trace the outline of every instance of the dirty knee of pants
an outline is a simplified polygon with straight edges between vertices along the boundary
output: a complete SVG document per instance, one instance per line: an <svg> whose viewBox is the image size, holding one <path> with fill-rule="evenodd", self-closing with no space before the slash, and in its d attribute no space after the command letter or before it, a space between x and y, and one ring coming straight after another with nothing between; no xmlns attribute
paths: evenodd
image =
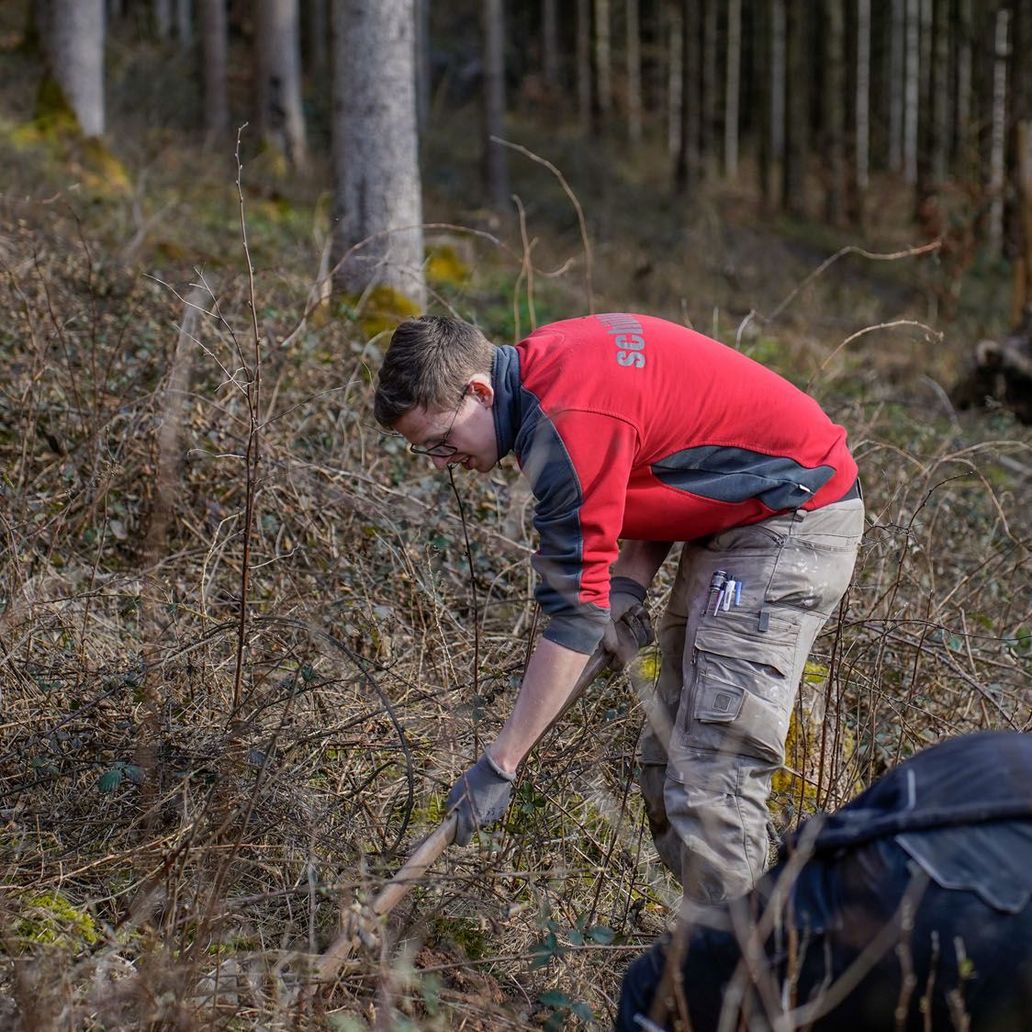
<svg viewBox="0 0 1032 1032"><path fill-rule="evenodd" d="M767 865L767 797L771 767L748 757L699 750L682 771L669 770L664 793L665 813L681 844L681 881L686 899L709 905L739 895L750 889Z"/></svg>

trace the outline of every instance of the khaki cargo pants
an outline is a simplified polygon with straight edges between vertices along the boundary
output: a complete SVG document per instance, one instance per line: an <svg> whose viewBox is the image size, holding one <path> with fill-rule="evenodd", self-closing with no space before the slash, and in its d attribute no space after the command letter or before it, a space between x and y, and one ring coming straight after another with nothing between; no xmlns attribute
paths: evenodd
<svg viewBox="0 0 1032 1032"><path fill-rule="evenodd" d="M746 892L767 866L767 802L773 773L782 765L790 717L806 660L817 635L843 595L851 577L864 522L863 501L855 497L811 512L799 511L684 545L669 604L658 631L662 662L658 683L645 700L648 717L641 745L641 786L652 833L662 860L681 881L686 899L705 905ZM719 594L723 579L732 579L741 589Z"/></svg>

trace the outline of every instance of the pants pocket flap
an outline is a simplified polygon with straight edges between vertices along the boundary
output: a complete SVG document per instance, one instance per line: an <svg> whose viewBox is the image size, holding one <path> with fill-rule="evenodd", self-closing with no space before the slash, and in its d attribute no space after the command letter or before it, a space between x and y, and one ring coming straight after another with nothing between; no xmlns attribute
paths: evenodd
<svg viewBox="0 0 1032 1032"><path fill-rule="evenodd" d="M797 623L766 609L762 617L754 612L731 611L706 620L697 631L695 647L702 652L731 657L774 668L783 676L788 676L794 668L796 642L800 634Z"/></svg>
<svg viewBox="0 0 1032 1032"><path fill-rule="evenodd" d="M716 683L701 684L696 703L695 716L697 720L709 723L733 722L740 715L745 699L745 692L743 688L735 685Z"/></svg>

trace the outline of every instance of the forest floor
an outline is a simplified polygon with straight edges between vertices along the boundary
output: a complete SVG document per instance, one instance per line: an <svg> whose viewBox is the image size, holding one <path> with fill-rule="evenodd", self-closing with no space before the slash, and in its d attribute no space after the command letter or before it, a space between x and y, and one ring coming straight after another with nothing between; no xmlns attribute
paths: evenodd
<svg viewBox="0 0 1032 1032"><path fill-rule="evenodd" d="M240 193L232 146L202 150L170 75L145 77L156 55L115 48L109 153L31 126L31 62L9 48L0 72L0 269L6 318L0 328L0 585L0 863L0 1025L27 1029L298 1028L294 990L310 959L335 936L344 909L369 899L440 816L447 787L504 716L537 627L528 558L534 548L528 500L508 464L487 477L435 474L378 431L369 410L384 339L370 305L311 305L329 224L326 165L291 179L247 140ZM893 255L925 244L892 183L876 183L865 233L765 215L752 189L702 189L689 203L671 197L660 145L629 158L618 140L587 142L561 128L546 135L525 112L511 117L511 137L561 169L584 211L592 275L573 204L549 169L515 151L510 166L527 228L467 203L477 193L472 112L436 114L423 153L428 222L453 227L428 233L435 304L476 320L499 342L585 309L646 311L690 322L804 385L847 430L863 476L869 523L852 589L809 663L790 760L775 801L783 824L848 798L885 768L925 744L965 730L1029 726L1031 433L1003 410L955 413L946 394L976 339L1007 327L1008 271L976 254L922 254L883 260L850 254L812 275L844 246ZM437 1029L607 1027L627 960L663 930L678 894L651 847L633 777L641 714L634 689L655 674L656 655L648 652L631 675L598 683L528 763L504 827L449 855L393 917L383 936L357 950L311 1027ZM659 613L670 578L666 570L652 604Z"/></svg>

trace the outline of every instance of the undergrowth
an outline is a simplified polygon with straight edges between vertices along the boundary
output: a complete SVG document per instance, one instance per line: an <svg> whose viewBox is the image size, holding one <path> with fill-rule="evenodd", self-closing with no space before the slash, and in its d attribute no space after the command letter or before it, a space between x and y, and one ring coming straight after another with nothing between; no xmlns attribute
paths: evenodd
<svg viewBox="0 0 1032 1032"><path fill-rule="evenodd" d="M2 778L0 1023L24 1029L363 1028L376 1018L404 1029L606 1026L626 961L664 927L678 892L653 853L633 777L641 714L632 682L647 683L657 664L647 653L634 675L597 684L526 765L505 827L455 851L350 961L333 993L304 1018L295 990L348 911L369 900L440 816L447 787L494 731L513 697L537 625L528 560L533 548L528 498L510 467L479 479L456 473L468 520L480 623L475 641L471 576L451 487L374 426L370 391L384 343L353 304L309 311L326 226L317 189L271 197L243 174L256 286L248 286L230 171L180 185L191 154L178 152L165 171L131 164L128 196L68 187L45 151L18 151L14 187L3 196L0 433ZM959 361L911 285L868 280L854 257L809 286L776 322L762 319L816 265L759 223L727 218L717 197L666 229L674 253L662 255L585 199L598 247L597 305L685 317L732 344L747 312L759 312L737 344L811 390L845 427L862 471L869 521L853 587L809 663L789 764L776 799L782 822L840 803L892 764L938 738L979 728L1028 727L1032 631L1028 524L1032 438L1003 412L957 418L940 385ZM477 319L501 342L539 322L584 309L583 257L572 230L543 240L535 284L521 270L514 227L440 232L436 304ZM840 348L862 326L892 323ZM658 614L671 571L653 594ZM260 408L253 406L260 357Z"/></svg>

